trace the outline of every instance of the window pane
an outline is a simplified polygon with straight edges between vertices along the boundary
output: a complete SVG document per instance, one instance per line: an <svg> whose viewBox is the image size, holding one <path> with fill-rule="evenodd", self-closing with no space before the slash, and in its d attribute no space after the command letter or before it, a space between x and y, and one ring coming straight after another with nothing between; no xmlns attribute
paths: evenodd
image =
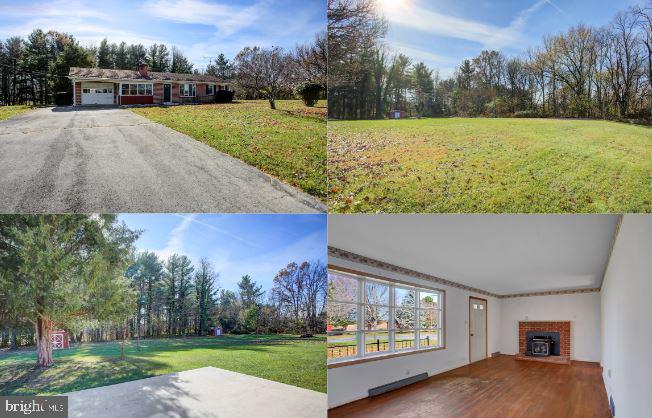
<svg viewBox="0 0 652 418"><path fill-rule="evenodd" d="M328 295L329 301L334 300L338 301L353 302L357 301L358 284L359 280L351 277L329 273L328 276Z"/></svg>
<svg viewBox="0 0 652 418"><path fill-rule="evenodd" d="M365 285L365 303L369 304L382 305L389 305L389 286L385 284L371 281L367 281Z"/></svg>
<svg viewBox="0 0 652 418"><path fill-rule="evenodd" d="M395 311L395 329L413 329L415 326L415 310L412 308L397 308Z"/></svg>
<svg viewBox="0 0 652 418"><path fill-rule="evenodd" d="M195 96L196 94L196 85L192 84L194 85L191 85L191 96Z"/></svg>
<svg viewBox="0 0 652 418"><path fill-rule="evenodd" d="M389 350L389 341L387 332L365 332L365 352L370 353L385 352Z"/></svg>
<svg viewBox="0 0 652 418"><path fill-rule="evenodd" d="M123 95L127 95L129 91L129 85L127 84L122 84L121 89L121 94Z"/></svg>
<svg viewBox="0 0 652 418"><path fill-rule="evenodd" d="M407 331L395 332L394 343L395 350L411 349L415 349L415 338L416 338L414 330L405 330Z"/></svg>
<svg viewBox="0 0 652 418"><path fill-rule="evenodd" d="M365 330L388 330L389 308L372 305L365 305Z"/></svg>
<svg viewBox="0 0 652 418"><path fill-rule="evenodd" d="M439 294L435 292L420 291L420 308L439 308Z"/></svg>
<svg viewBox="0 0 652 418"><path fill-rule="evenodd" d="M327 309L328 322L327 325L327 331L357 331L357 305L333 302L328 304Z"/></svg>
<svg viewBox="0 0 652 418"><path fill-rule="evenodd" d="M419 321L421 329L431 329L439 327L439 310L427 309L429 310L420 310L420 317Z"/></svg>
<svg viewBox="0 0 652 418"><path fill-rule="evenodd" d="M435 347L440 345L439 336L439 330L434 330L430 331L420 331L420 348L429 347Z"/></svg>
<svg viewBox="0 0 652 418"><path fill-rule="evenodd" d="M358 355L357 350L356 333L330 333L327 337L327 355L328 359L334 359L346 357L352 357Z"/></svg>
<svg viewBox="0 0 652 418"><path fill-rule="evenodd" d="M145 95L146 91L146 86L143 84L139 84L138 87L138 94L141 95Z"/></svg>
<svg viewBox="0 0 652 418"><path fill-rule="evenodd" d="M147 87L147 93L148 95L152 95L152 91L153 87L151 84L148 84Z"/></svg>
<svg viewBox="0 0 652 418"><path fill-rule="evenodd" d="M398 306L407 307L415 307L415 292L416 291L397 287L395 289L395 306L400 307Z"/></svg>
<svg viewBox="0 0 652 418"><path fill-rule="evenodd" d="M136 84L130 84L130 95L137 95L138 91L138 85Z"/></svg>

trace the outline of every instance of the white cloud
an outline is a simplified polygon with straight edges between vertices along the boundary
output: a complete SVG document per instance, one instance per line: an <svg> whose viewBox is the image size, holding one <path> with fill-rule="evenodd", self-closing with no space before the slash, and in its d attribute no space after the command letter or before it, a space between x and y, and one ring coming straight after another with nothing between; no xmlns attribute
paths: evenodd
<svg viewBox="0 0 652 418"><path fill-rule="evenodd" d="M253 252L251 256L242 258L235 263L229 260L220 259L211 261L215 264L216 270L220 275L221 286L229 289L235 289L242 275L249 274L253 280L264 285L265 291L273 287L273 276L290 262L314 261L320 259L325 263L326 253L326 244L323 232L318 231L302 237L293 243L278 250L263 252ZM220 265L227 268L218 269Z"/></svg>
<svg viewBox="0 0 652 418"><path fill-rule="evenodd" d="M550 0L539 0L530 7L522 11L505 27L493 25L473 20L451 16L420 7L402 7L396 2L388 2L384 7L386 17L393 24L412 29L416 29L425 33L477 42L487 48L498 49L522 42L522 32L531 14L538 10L545 4L551 4Z"/></svg>
<svg viewBox="0 0 652 418"><path fill-rule="evenodd" d="M83 45L87 46L100 43L102 39L107 38L111 42L122 42L148 45L154 43L167 43L161 39L149 36L144 34L117 28L111 19L101 14L93 15L91 19L71 13L59 15L49 13L46 9L45 13L35 12L27 16L31 17L20 24L6 25L0 24L0 39L15 36L27 37L33 30L40 28L45 31L54 30L71 34ZM17 17L23 16L15 13Z"/></svg>
<svg viewBox="0 0 652 418"><path fill-rule="evenodd" d="M236 7L226 4L210 3L199 0L150 0L143 3L141 10L151 16L179 23L198 24L214 26L221 35L229 35L256 24L258 19L265 15L268 4L268 0L263 0L246 7Z"/></svg>
<svg viewBox="0 0 652 418"><path fill-rule="evenodd" d="M181 218L185 221L197 224L215 231L234 239L247 245L251 247L260 248L259 245L240 236L232 233L216 226L200 220L198 219L196 214L187 215L185 214L173 214L176 216Z"/></svg>
<svg viewBox="0 0 652 418"><path fill-rule="evenodd" d="M198 215L189 215L184 217L183 216L181 223L170 232L166 245L163 249L150 249L144 251L150 251L155 253L161 261L166 261L172 254L184 254L184 242L185 234L194 221L194 218Z"/></svg>
<svg viewBox="0 0 652 418"><path fill-rule="evenodd" d="M227 2L218 3L199 0L148 0L141 6L141 11L155 18L177 23L206 25L215 28L212 36L190 45L181 45L185 55L193 62L198 69L204 69L208 62L220 52L231 58L246 46L255 46L268 47L282 45L290 47L297 42L302 43L312 38L316 32L325 28L326 20L324 15L323 27L315 27L314 18L320 7L326 8L325 2L316 2L315 7L298 8L290 11L280 8L278 4L271 0L258 0L248 6L235 6Z"/></svg>
<svg viewBox="0 0 652 418"><path fill-rule="evenodd" d="M74 0L55 0L57 1L44 2L31 4L15 5L0 5L0 15L7 17L39 16L44 17L61 17L66 18L73 17L80 18L84 17L105 18L109 18L110 16L85 5L82 2Z"/></svg>

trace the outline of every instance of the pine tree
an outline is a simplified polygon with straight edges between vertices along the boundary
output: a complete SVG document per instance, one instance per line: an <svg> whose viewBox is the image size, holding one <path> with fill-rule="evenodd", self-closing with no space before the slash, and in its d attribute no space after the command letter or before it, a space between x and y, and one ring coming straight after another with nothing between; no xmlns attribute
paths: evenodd
<svg viewBox="0 0 652 418"><path fill-rule="evenodd" d="M1 277L4 282L0 287L10 292L7 298L15 301L12 307L15 313L29 320L34 325L37 343L37 366L48 366L53 365L51 336L54 326L69 330L78 320L92 319L117 323L123 322L134 310L134 293L123 274L128 264L138 234L122 225L116 224L116 215L34 215L30 218L9 218L13 227L0 230L3 235L0 240L11 245L13 274Z"/></svg>
<svg viewBox="0 0 652 418"><path fill-rule="evenodd" d="M117 48L115 58L115 68L120 69L128 69L128 60L127 47L126 42L122 41Z"/></svg>
<svg viewBox="0 0 652 418"><path fill-rule="evenodd" d="M179 49L173 46L172 49L172 60L170 72L174 73L192 73L193 66L188 60L181 52Z"/></svg>
<svg viewBox="0 0 652 418"><path fill-rule="evenodd" d="M105 37L101 42L99 48L97 52L97 64L99 68L107 68L105 69L113 68L113 62L111 62L110 49L108 41Z"/></svg>

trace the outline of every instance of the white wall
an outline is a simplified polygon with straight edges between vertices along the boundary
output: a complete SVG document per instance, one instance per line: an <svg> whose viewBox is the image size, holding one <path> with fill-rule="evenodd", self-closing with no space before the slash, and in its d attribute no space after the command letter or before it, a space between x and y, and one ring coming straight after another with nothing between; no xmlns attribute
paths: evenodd
<svg viewBox="0 0 652 418"><path fill-rule="evenodd" d="M625 215L614 247L602 288L602 356L603 376L608 396L612 396L615 406L616 418L634 418L650 416L650 400L652 376L652 357L649 352L652 344L652 215Z"/></svg>
<svg viewBox="0 0 652 418"><path fill-rule="evenodd" d="M504 354L512 355L518 353L518 322L528 320L571 320L571 358L575 360L600 362L600 292L592 293L525 297L501 299L500 336L501 334L500 351Z"/></svg>
<svg viewBox="0 0 652 418"><path fill-rule="evenodd" d="M488 300L488 354L498 351L500 306L497 299L477 294L472 294L457 288L435 285L446 291L446 324L445 333L446 349L368 362L350 366L328 369L328 403L330 408L369 396L368 389L399 380L406 377L426 372L432 375L456 368L468 363L468 300L469 296L477 296ZM433 286L432 282L415 279L411 277L331 257L328 262L336 265L413 283L416 285Z"/></svg>

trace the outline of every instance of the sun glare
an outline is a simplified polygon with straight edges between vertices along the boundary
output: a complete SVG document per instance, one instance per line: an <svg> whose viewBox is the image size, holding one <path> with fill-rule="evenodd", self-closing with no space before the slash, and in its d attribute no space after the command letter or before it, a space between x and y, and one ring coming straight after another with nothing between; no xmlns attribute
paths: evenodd
<svg viewBox="0 0 652 418"><path fill-rule="evenodd" d="M408 6L409 0L376 0L379 7L383 12L395 11L399 9L404 8Z"/></svg>

